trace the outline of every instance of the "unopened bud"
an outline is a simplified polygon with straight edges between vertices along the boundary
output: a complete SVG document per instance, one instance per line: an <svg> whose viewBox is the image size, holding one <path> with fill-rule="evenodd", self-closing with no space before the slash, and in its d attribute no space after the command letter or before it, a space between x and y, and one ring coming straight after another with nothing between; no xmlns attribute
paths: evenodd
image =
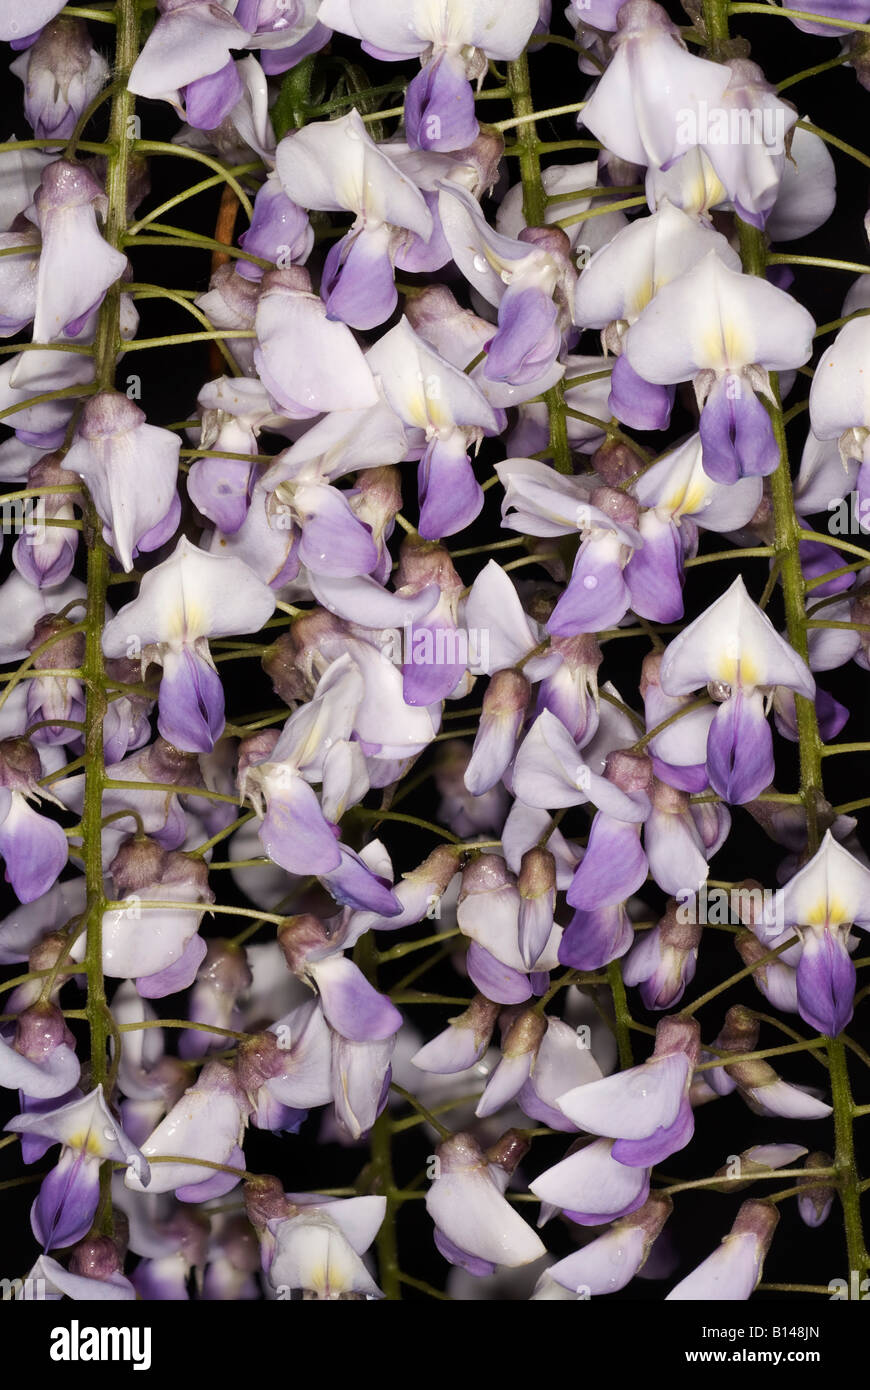
<svg viewBox="0 0 870 1390"><path fill-rule="evenodd" d="M81 1241L71 1251L69 1267L71 1273L94 1280L104 1281L114 1275L122 1272L122 1261L114 1240L108 1236L94 1236Z"/></svg>
<svg viewBox="0 0 870 1390"><path fill-rule="evenodd" d="M325 927L318 917L309 913L287 917L278 930L278 941L289 968L296 975L304 974L306 961L312 951L322 948L329 941Z"/></svg>
<svg viewBox="0 0 870 1390"><path fill-rule="evenodd" d="M609 488L616 489L633 478L643 466L643 459L624 441L609 438L593 454L591 460L592 465L598 475Z"/></svg>
<svg viewBox="0 0 870 1390"><path fill-rule="evenodd" d="M592 506L603 512L615 522L636 528L639 518L639 503L627 493L609 486L597 486L591 493L590 502Z"/></svg>
<svg viewBox="0 0 870 1390"><path fill-rule="evenodd" d="M27 795L32 794L36 787L37 780L42 776L42 767L39 754L30 740L22 736L0 740L0 785Z"/></svg>
<svg viewBox="0 0 870 1390"><path fill-rule="evenodd" d="M30 1061L40 1063L62 1044L74 1047L74 1039L67 1027L60 1009L50 1002L38 1002L17 1016L14 1049Z"/></svg>
<svg viewBox="0 0 870 1390"><path fill-rule="evenodd" d="M38 666L43 669L66 668L71 669L78 667L84 658L85 646L85 635L81 632L72 632L67 636L63 636L75 625L68 619L56 614L46 614L37 620L28 647L32 653L50 639L57 638L44 651L39 653Z"/></svg>
<svg viewBox="0 0 870 1390"><path fill-rule="evenodd" d="M531 1147L530 1140L517 1129L509 1129L498 1141L486 1150L486 1159L492 1165L501 1169L508 1175L512 1175Z"/></svg>
<svg viewBox="0 0 870 1390"><path fill-rule="evenodd" d="M805 1177L798 1179L797 1185L801 1190L798 1196L798 1210L803 1223L812 1228L816 1228L824 1224L830 1212L836 1192L831 1180ZM815 1151L805 1157L805 1167L811 1170L833 1167L833 1161L830 1155L821 1151Z"/></svg>
<svg viewBox="0 0 870 1390"><path fill-rule="evenodd" d="M652 760L646 753L623 750L616 750L607 755L605 766L605 778L627 793L652 790L653 770Z"/></svg>
<svg viewBox="0 0 870 1390"><path fill-rule="evenodd" d="M146 836L132 836L123 842L109 867L115 890L119 897L126 897L160 881L169 861L169 854L157 841Z"/></svg>
<svg viewBox="0 0 870 1390"><path fill-rule="evenodd" d="M694 1017L683 1015L671 1015L660 1020L657 1026L654 1050L654 1055L658 1057L683 1051L688 1057L693 1066L697 1062L700 1051L700 1025Z"/></svg>
<svg viewBox="0 0 870 1390"><path fill-rule="evenodd" d="M415 594L430 584L436 584L443 594L451 597L459 594L464 587L463 583L454 566L446 547L439 542L424 540L417 536L405 536L401 545L398 565L395 578L396 586Z"/></svg>

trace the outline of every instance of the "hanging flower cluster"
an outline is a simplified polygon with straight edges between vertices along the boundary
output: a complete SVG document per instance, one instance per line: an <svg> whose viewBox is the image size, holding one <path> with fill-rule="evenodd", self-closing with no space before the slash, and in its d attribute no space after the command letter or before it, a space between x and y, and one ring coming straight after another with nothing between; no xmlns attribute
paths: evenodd
<svg viewBox="0 0 870 1390"><path fill-rule="evenodd" d="M571 0L566 25L547 0L163 0L145 23L135 0L68 14L56 0L0 0L0 23L33 137L0 144L0 476L9 562L0 590L0 851L13 900L0 924L5 990L0 1052L7 1154L32 1193L32 1270L56 1299L399 1299L403 1288L464 1299L580 1300L653 1278L667 1300L749 1299L787 1204L814 1229L839 1201L850 1259L864 1251L853 1128L868 1056L845 1035L867 997L870 866L858 819L870 797L834 805L824 790L829 754L870 749L836 740L866 701L836 698L870 668L870 304L870 267L816 328L786 246L825 226L835 207L835 169L821 132L763 73L715 0L677 15L651 0ZM810 68L836 37L863 84L868 7L813 0L796 23ZM682 1241L700 1187L722 1213L699 1256ZM349 1182L298 1191L297 1154L313 1149ZM195 364L186 420L173 422L162 395L178 360ZM187 289L145 280L156 257L196 266ZM569 65L566 104L539 108L555 51ZM199 178L162 200L149 187L168 158ZM159 304L181 319L180 333L149 338L138 323ZM273 1172L251 1171L244 1145L253 1129L274 1155ZM429 1240L403 1236L403 1206L424 1203ZM196 231L180 226L193 203L208 210Z"/></svg>

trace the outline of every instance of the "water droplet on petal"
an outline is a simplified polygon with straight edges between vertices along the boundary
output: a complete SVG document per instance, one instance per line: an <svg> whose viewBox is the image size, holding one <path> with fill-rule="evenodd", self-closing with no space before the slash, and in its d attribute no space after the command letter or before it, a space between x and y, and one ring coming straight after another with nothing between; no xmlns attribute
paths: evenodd
<svg viewBox="0 0 870 1390"><path fill-rule="evenodd" d="M485 273L488 268L485 258L481 255L475 255L473 259L473 268L479 273Z"/></svg>
<svg viewBox="0 0 870 1390"><path fill-rule="evenodd" d="M586 589L591 590L595 589L598 585L598 581L596 577L592 575L587 575L583 580L583 585Z"/></svg>

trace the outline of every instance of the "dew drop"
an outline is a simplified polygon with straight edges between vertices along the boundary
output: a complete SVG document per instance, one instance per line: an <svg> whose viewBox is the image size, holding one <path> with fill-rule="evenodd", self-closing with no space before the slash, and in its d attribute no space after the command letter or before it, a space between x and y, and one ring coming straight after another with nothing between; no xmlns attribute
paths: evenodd
<svg viewBox="0 0 870 1390"><path fill-rule="evenodd" d="M475 255L473 259L473 268L479 273L485 273L488 268L485 258L481 255Z"/></svg>
<svg viewBox="0 0 870 1390"><path fill-rule="evenodd" d="M583 580L583 585L586 589L591 590L595 589L598 585L598 581L596 577L592 575L587 575Z"/></svg>

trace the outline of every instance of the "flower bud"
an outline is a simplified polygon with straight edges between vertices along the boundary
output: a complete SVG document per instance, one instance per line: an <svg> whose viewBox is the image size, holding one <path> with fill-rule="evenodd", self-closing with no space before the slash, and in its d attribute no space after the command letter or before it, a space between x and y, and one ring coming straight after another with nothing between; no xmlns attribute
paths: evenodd
<svg viewBox="0 0 870 1390"><path fill-rule="evenodd" d="M180 750L158 735L152 745L144 750L138 761L145 780L178 785L204 786L199 767L198 757L196 753Z"/></svg>
<svg viewBox="0 0 870 1390"><path fill-rule="evenodd" d="M779 959L767 959L766 963L753 970L752 977L764 997L777 1007L790 1012L797 1012L796 969ZM745 965L752 966L769 956L769 951L751 931L745 931L735 935L735 946Z"/></svg>
<svg viewBox="0 0 870 1390"><path fill-rule="evenodd" d="M609 488L614 489L627 482L643 467L643 459L624 441L609 438L593 454L591 460L592 465L598 475Z"/></svg>
<svg viewBox="0 0 870 1390"><path fill-rule="evenodd" d="M543 847L534 846L523 854L517 884L520 896L518 931L519 948L527 968L531 970L543 951L552 932L556 895L556 862L552 853Z"/></svg>
<svg viewBox="0 0 870 1390"><path fill-rule="evenodd" d="M443 595L452 598L462 592L464 585L454 566L446 547L439 542L424 540L416 536L406 536L400 548L399 561L395 577L396 589L401 588L413 594L418 593L431 583L437 584Z"/></svg>
<svg viewBox="0 0 870 1390"><path fill-rule="evenodd" d="M67 668L72 669L78 667L84 658L85 646L85 634L81 632L73 632L67 637L62 635L74 626L70 620L57 614L46 614L37 620L32 637L27 645L31 652L35 651L41 644L54 637L60 639L55 641L40 654L37 665L43 669Z"/></svg>
<svg viewBox="0 0 870 1390"><path fill-rule="evenodd" d="M516 1169L531 1147L531 1142L519 1130L510 1129L498 1140L484 1152L488 1163L499 1169L510 1178Z"/></svg>
<svg viewBox="0 0 870 1390"><path fill-rule="evenodd" d="M837 1190L829 1180L806 1177L798 1179L797 1185L801 1190L798 1196L798 1211L804 1224L812 1228L820 1227L828 1218ZM833 1166L833 1159L824 1151L815 1151L805 1157L805 1165L807 1169L829 1168Z"/></svg>
<svg viewBox="0 0 870 1390"><path fill-rule="evenodd" d="M702 930L699 924L680 921L678 904L671 898L663 916L652 931L638 936L624 964L623 973L626 984L639 985L644 1006L650 1010L670 1008L677 1003L694 976Z"/></svg>
<svg viewBox="0 0 870 1390"><path fill-rule="evenodd" d="M499 1111L517 1095L529 1077L540 1046L547 1029L547 1021L541 1013L533 1008L526 1008L519 1011L508 1026L502 1044L502 1057L489 1080L475 1112L479 1118L485 1118Z"/></svg>
<svg viewBox="0 0 870 1390"><path fill-rule="evenodd" d="M511 669L496 671L491 677L483 700L481 716L471 758L465 772L465 786L476 796L488 790L501 779L514 755L517 740L524 721L532 686L522 673Z"/></svg>
<svg viewBox="0 0 870 1390"><path fill-rule="evenodd" d="M25 796L32 795L37 789L37 781L42 775L42 767L39 753L29 739L21 736L0 740L0 785Z"/></svg>
<svg viewBox="0 0 870 1390"><path fill-rule="evenodd" d="M625 792L651 791L653 779L652 760L646 753L623 750L615 750L607 755L605 766L605 777Z"/></svg>
<svg viewBox="0 0 870 1390"><path fill-rule="evenodd" d="M463 1013L449 1020L448 1027L418 1051L411 1059L413 1065L423 1071L443 1075L464 1071L479 1062L487 1050L501 1006L478 993Z"/></svg>
<svg viewBox="0 0 870 1390"><path fill-rule="evenodd" d="M86 1278L103 1281L108 1280L112 1275L122 1273L122 1260L115 1242L110 1236L93 1236L79 1242L71 1251L69 1263L70 1272Z"/></svg>
<svg viewBox="0 0 870 1390"><path fill-rule="evenodd" d="M14 1049L29 1060L37 1063L43 1060L62 1044L74 1049L75 1041L66 1025L60 1009L50 1002L38 1002L17 1016Z"/></svg>
<svg viewBox="0 0 870 1390"><path fill-rule="evenodd" d="M753 1146L737 1155L730 1156L729 1161L717 1170L716 1176L721 1176L725 1181L711 1189L723 1193L741 1190L751 1185L755 1177L761 1174L768 1174L780 1168L793 1166L806 1151L802 1146L793 1144L769 1144ZM740 1180L741 1175L745 1175L745 1180Z"/></svg>
<svg viewBox="0 0 870 1390"><path fill-rule="evenodd" d="M602 485L593 489L590 498L590 504L619 524L636 528L638 523L640 508L636 500L627 493L612 487Z"/></svg>
<svg viewBox="0 0 870 1390"><path fill-rule="evenodd" d="M309 913L287 917L278 930L278 942L284 955L290 970L298 976L304 975L307 957L313 952L321 949L328 943L328 935L325 927L319 918Z"/></svg>
<svg viewBox="0 0 870 1390"><path fill-rule="evenodd" d="M148 837L136 835L129 838L123 842L109 868L115 890L119 897L125 897L132 893L137 893L147 886L155 884L161 880L169 861L169 853L156 841Z"/></svg>
<svg viewBox="0 0 870 1390"><path fill-rule="evenodd" d="M73 132L77 120L105 83L108 73L108 64L92 47L87 27L81 20L59 15L41 29L35 42L9 66L25 84L24 102L25 113L37 139L52 137L67 139Z"/></svg>

